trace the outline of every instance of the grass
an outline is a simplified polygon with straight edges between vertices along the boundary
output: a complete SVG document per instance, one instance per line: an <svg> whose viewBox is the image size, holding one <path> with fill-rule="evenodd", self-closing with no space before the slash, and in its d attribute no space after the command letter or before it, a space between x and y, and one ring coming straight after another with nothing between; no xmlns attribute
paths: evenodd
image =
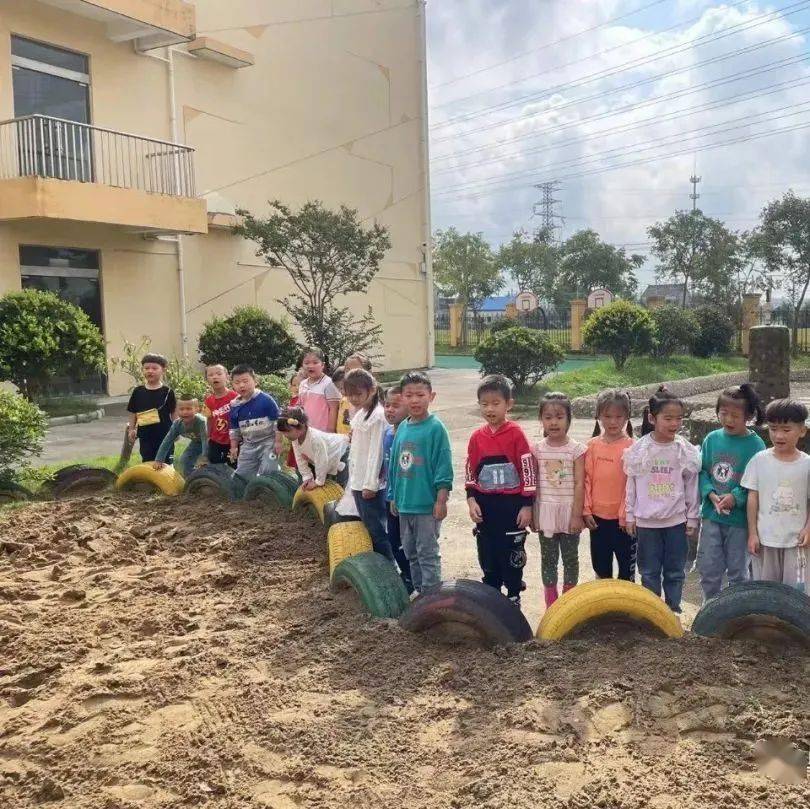
<svg viewBox="0 0 810 809"><path fill-rule="evenodd" d="M744 370L748 367L748 359L741 357L714 357L705 359L689 356L679 356L661 360L644 357L631 358L622 370L617 370L611 360L599 360L585 368L559 373L518 399L520 403L534 405L542 392L551 389L558 390L573 398L589 395L604 389L616 387L623 388L679 379Z"/></svg>
<svg viewBox="0 0 810 809"><path fill-rule="evenodd" d="M81 397L60 397L40 400L37 404L49 417L54 417L74 415L82 413L86 413L98 410L99 406L97 401L91 398Z"/></svg>

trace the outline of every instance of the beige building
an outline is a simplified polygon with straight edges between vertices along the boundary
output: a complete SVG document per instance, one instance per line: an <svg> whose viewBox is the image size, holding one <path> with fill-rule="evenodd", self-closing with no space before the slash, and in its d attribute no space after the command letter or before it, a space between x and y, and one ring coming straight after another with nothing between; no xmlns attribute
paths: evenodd
<svg viewBox="0 0 810 809"><path fill-rule="evenodd" d="M205 320L244 304L257 304L283 316L277 300L291 289L285 272L257 259L254 246L230 233L234 210L242 206L260 215L273 197L295 206L310 199L357 208L365 222L379 221L390 230L393 246L367 295L349 296L345 301L359 312L371 305L384 330L384 365L391 369L430 364L432 357L432 272L423 247L430 235L426 132L424 3L417 0L0 0L0 255L0 293L27 287L50 289L81 305L103 329L111 358L119 354L123 341L151 336L154 349L196 359L197 337ZM116 374L109 381L109 393L123 393L130 381Z"/></svg>

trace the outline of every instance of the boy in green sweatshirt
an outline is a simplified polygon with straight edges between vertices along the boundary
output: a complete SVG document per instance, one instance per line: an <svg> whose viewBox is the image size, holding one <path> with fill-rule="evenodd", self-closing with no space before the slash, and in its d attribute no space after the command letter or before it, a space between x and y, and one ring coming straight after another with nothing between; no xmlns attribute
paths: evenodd
<svg viewBox="0 0 810 809"><path fill-rule="evenodd" d="M159 469L165 466L168 458L173 454L175 441L181 437L189 438L190 442L179 460L175 460L175 467L185 479L196 467L207 461L208 433L207 419L199 412L199 404L197 399L190 395L181 395L178 400L177 407L178 418L173 422L170 429L159 446L153 468Z"/></svg>
<svg viewBox="0 0 810 809"><path fill-rule="evenodd" d="M399 515L402 546L411 568L411 576L414 590L418 593L441 582L441 560L438 541L442 520L447 516L447 503L453 480L452 459L449 436L443 423L428 410L435 397L429 377L420 371L410 371L403 376L400 385L409 417L398 426L392 447L387 496L393 512Z"/></svg>

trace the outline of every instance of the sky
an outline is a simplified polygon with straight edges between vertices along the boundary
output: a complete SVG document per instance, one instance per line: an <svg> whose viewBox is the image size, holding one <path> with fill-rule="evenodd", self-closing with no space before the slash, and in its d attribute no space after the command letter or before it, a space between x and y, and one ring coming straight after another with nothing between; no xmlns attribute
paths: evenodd
<svg viewBox="0 0 810 809"><path fill-rule="evenodd" d="M495 249L518 228L532 230L541 223L532 210L541 195L536 184L558 180L556 211L564 220L558 233L563 239L582 227L595 229L604 240L635 253L650 254L646 227L692 205L690 176L700 176L698 207L738 231L754 228L763 205L790 189L810 195L810 167L806 146L810 132L810 0L656 0L428 0L428 28L432 209L434 230L454 226L461 231L482 232ZM639 274L640 288L655 281L655 260L650 256Z"/></svg>

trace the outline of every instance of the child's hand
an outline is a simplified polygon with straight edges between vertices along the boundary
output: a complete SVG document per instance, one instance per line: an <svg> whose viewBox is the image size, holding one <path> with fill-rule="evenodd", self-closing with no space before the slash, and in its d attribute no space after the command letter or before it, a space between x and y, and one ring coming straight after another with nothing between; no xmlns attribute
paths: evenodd
<svg viewBox="0 0 810 809"><path fill-rule="evenodd" d="M303 483L302 487L305 491L309 491L313 490L318 487L314 479L310 479Z"/></svg>
<svg viewBox="0 0 810 809"><path fill-rule="evenodd" d="M234 463L237 461L239 452L238 448L234 447L229 450L228 456L230 461Z"/></svg>
<svg viewBox="0 0 810 809"><path fill-rule="evenodd" d="M596 521L592 515L584 515L584 522L586 527L590 530L596 530L598 527Z"/></svg>
<svg viewBox="0 0 810 809"><path fill-rule="evenodd" d="M526 529L531 526L533 515L533 507L528 505L521 508L517 517L517 527L521 529Z"/></svg>
<svg viewBox="0 0 810 809"><path fill-rule="evenodd" d="M445 519L447 515L447 506L446 502L436 502L434 506L433 513L433 518L438 521L441 521Z"/></svg>
<svg viewBox="0 0 810 809"><path fill-rule="evenodd" d="M159 470L163 469L166 465L165 463L157 461L152 462L152 468L155 470Z"/></svg>
<svg viewBox="0 0 810 809"><path fill-rule="evenodd" d="M568 533L574 535L578 535L583 531L584 525L583 518L579 515L573 515L569 523L569 529Z"/></svg>
<svg viewBox="0 0 810 809"><path fill-rule="evenodd" d="M390 508L392 516L397 517L399 516L399 513L394 501L389 501Z"/></svg>
<svg viewBox="0 0 810 809"><path fill-rule="evenodd" d="M137 438L137 427L133 426L129 426L127 432L128 439L130 443L134 444Z"/></svg>
<svg viewBox="0 0 810 809"><path fill-rule="evenodd" d="M748 540L748 552L754 555L759 555L760 543L758 535L750 534Z"/></svg>
<svg viewBox="0 0 810 809"><path fill-rule="evenodd" d="M736 503L734 496L729 493L721 497L715 496L714 505L718 514L726 515L730 514Z"/></svg>
<svg viewBox="0 0 810 809"><path fill-rule="evenodd" d="M362 489L362 498L365 500L372 500L376 498L378 494L378 492L372 490L366 489Z"/></svg>
<svg viewBox="0 0 810 809"><path fill-rule="evenodd" d="M469 516L474 523L479 524L483 521L482 513L480 507L480 506L474 498L470 498L468 501Z"/></svg>
<svg viewBox="0 0 810 809"><path fill-rule="evenodd" d="M810 547L810 527L805 526L807 527L803 528L799 535L799 543L798 547L803 548Z"/></svg>
<svg viewBox="0 0 810 809"><path fill-rule="evenodd" d="M633 522L627 522L625 526L625 531L629 536L634 537L636 536L636 524Z"/></svg>
<svg viewBox="0 0 810 809"><path fill-rule="evenodd" d="M698 533L698 527L695 525L689 525L688 523L686 528L685 533L687 537L692 538L696 537Z"/></svg>

